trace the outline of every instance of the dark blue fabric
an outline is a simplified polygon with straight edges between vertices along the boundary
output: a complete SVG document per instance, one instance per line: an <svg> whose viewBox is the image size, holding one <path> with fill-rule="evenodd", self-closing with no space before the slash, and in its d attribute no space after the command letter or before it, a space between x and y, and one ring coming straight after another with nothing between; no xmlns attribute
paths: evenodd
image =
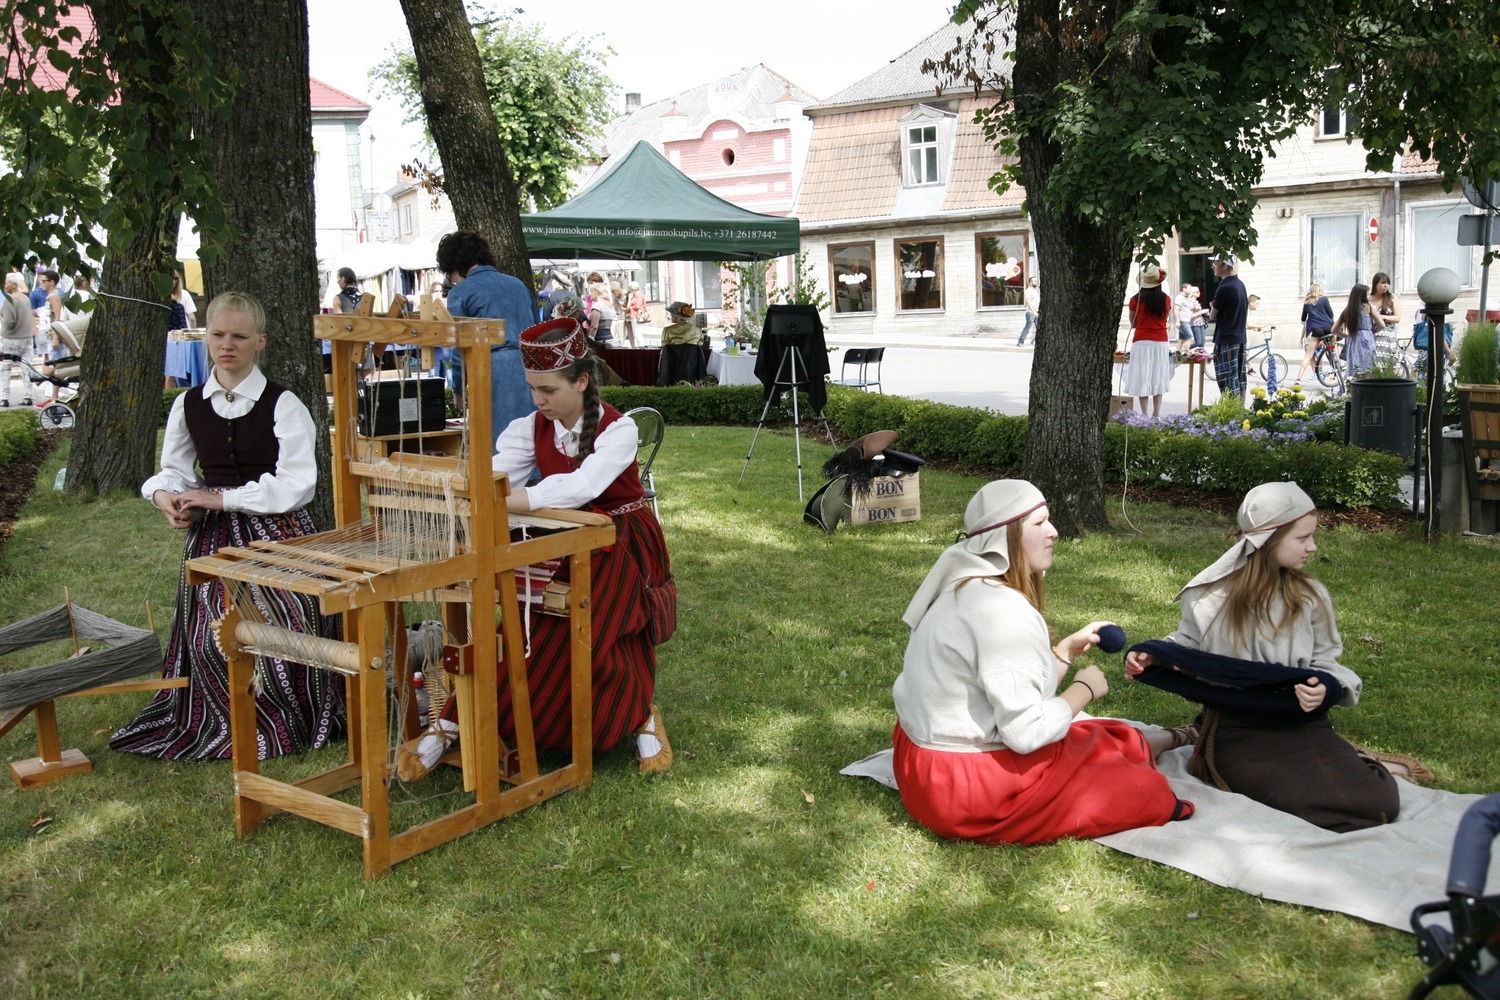
<svg viewBox="0 0 1500 1000"><path fill-rule="evenodd" d="M29 301L33 310L39 310L47 305L48 293L38 285L37 287L33 288L29 294Z"/></svg>
<svg viewBox="0 0 1500 1000"><path fill-rule="evenodd" d="M1327 297L1323 295L1313 304L1304 304L1302 311L1302 318L1304 325L1304 332L1309 333L1315 330L1329 329L1333 326L1334 320L1331 305Z"/></svg>
<svg viewBox="0 0 1500 1000"><path fill-rule="evenodd" d="M506 326L506 341L503 349L492 349L491 370L492 430L497 437L513 420L530 415L535 409L518 352L520 331L536 324L533 292L515 276L498 272L493 266L481 265L474 268L448 295L447 304L450 313L456 317L502 319Z"/></svg>
<svg viewBox="0 0 1500 1000"><path fill-rule="evenodd" d="M1216 311L1214 316L1215 328L1214 339L1216 344L1237 343L1243 344L1246 339L1246 324L1248 312L1248 297L1244 284L1237 275L1230 275L1221 282L1216 291L1212 303Z"/></svg>
<svg viewBox="0 0 1500 1000"><path fill-rule="evenodd" d="M1448 892L1477 897L1483 895L1490 864L1492 843L1500 832L1500 793L1478 801L1467 810L1458 827L1453 846L1448 877Z"/></svg>
<svg viewBox="0 0 1500 1000"><path fill-rule="evenodd" d="M1129 651L1149 653L1158 660L1135 679L1221 712L1247 724L1277 728L1287 728L1321 719L1342 699L1343 685L1328 672L1245 660L1205 652L1164 640L1152 640L1135 644ZM1306 681L1316 676L1327 690L1322 705L1310 713L1302 711L1293 686Z"/></svg>

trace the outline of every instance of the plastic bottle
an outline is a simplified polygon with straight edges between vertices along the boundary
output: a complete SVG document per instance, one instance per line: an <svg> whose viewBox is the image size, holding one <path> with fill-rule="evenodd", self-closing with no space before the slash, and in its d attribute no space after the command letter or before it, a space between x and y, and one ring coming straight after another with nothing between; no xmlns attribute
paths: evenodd
<svg viewBox="0 0 1500 1000"><path fill-rule="evenodd" d="M430 702L429 696L425 688L425 679L422 672L414 672L413 677L413 683L415 690L415 696L417 705L419 725L423 728L427 727Z"/></svg>
<svg viewBox="0 0 1500 1000"><path fill-rule="evenodd" d="M65 487L67 472L67 467L62 467L58 472L55 478L53 487L54 491L63 491Z"/></svg>

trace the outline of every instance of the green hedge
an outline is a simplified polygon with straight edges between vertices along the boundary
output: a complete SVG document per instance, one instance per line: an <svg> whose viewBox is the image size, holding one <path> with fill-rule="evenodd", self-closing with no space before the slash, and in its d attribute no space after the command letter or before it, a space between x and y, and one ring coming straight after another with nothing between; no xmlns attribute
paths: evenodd
<svg viewBox="0 0 1500 1000"><path fill-rule="evenodd" d="M764 403L763 388L758 385L693 388L688 386L657 387L641 386L615 386L601 388L601 397L622 412L644 406L658 410L669 425L753 425L758 422ZM783 395L782 406L772 408L767 415L767 422L790 421L791 413L789 399ZM810 412L806 393L799 393L799 405L802 415Z"/></svg>
<svg viewBox="0 0 1500 1000"><path fill-rule="evenodd" d="M18 411L0 414L0 468L8 467L14 462L33 453L40 442L40 429L38 417L34 408L28 406Z"/></svg>
<svg viewBox="0 0 1500 1000"><path fill-rule="evenodd" d="M172 388L164 389L163 393L161 415L161 424L164 426L170 414L171 408L176 398L183 393L189 390L185 387L183 388Z"/></svg>

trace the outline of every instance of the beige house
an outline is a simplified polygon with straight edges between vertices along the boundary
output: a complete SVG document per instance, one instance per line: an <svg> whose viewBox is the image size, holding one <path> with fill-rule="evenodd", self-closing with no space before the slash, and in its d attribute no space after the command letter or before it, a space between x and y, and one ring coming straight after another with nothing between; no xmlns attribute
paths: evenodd
<svg viewBox="0 0 1500 1000"><path fill-rule="evenodd" d="M1023 324L1022 291L1036 264L1029 226L1020 208L1025 193L1017 187L998 197L987 183L1005 162L985 140L972 116L985 102L971 95L941 95L920 66L952 46L956 29L946 25L866 78L803 110L813 121L812 137L795 213L801 222L802 244L833 302L828 318L829 333L887 336L956 335L1016 336Z"/></svg>

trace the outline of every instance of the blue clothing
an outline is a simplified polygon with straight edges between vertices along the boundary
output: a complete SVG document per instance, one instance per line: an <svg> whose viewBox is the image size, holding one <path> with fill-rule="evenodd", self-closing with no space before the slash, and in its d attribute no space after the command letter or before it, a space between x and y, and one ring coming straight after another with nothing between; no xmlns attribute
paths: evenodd
<svg viewBox="0 0 1500 1000"><path fill-rule="evenodd" d="M47 306L48 293L38 285L37 287L33 288L29 294L29 298L30 304L33 310L39 310Z"/></svg>
<svg viewBox="0 0 1500 1000"><path fill-rule="evenodd" d="M1248 297L1244 284L1237 275L1230 275L1221 282L1212 300L1215 311L1215 344L1244 344L1246 340L1246 324L1248 312Z"/></svg>
<svg viewBox="0 0 1500 1000"><path fill-rule="evenodd" d="M1304 332L1310 335L1315 331L1330 331L1334 321L1330 302L1326 296L1322 296L1313 304L1304 304L1302 311L1302 317L1304 324Z"/></svg>
<svg viewBox="0 0 1500 1000"><path fill-rule="evenodd" d="M491 367L492 433L495 437L516 418L530 415L535 410L520 358L519 335L521 331L536 324L534 296L524 283L512 275L500 273L493 266L481 265L474 268L448 295L447 307L454 317L502 319L505 324L505 346L491 349Z"/></svg>
<svg viewBox="0 0 1500 1000"><path fill-rule="evenodd" d="M1037 321L1037 316L1029 311L1027 311L1025 317L1024 324L1017 343L1018 346L1023 346L1029 333L1035 328Z"/></svg>

